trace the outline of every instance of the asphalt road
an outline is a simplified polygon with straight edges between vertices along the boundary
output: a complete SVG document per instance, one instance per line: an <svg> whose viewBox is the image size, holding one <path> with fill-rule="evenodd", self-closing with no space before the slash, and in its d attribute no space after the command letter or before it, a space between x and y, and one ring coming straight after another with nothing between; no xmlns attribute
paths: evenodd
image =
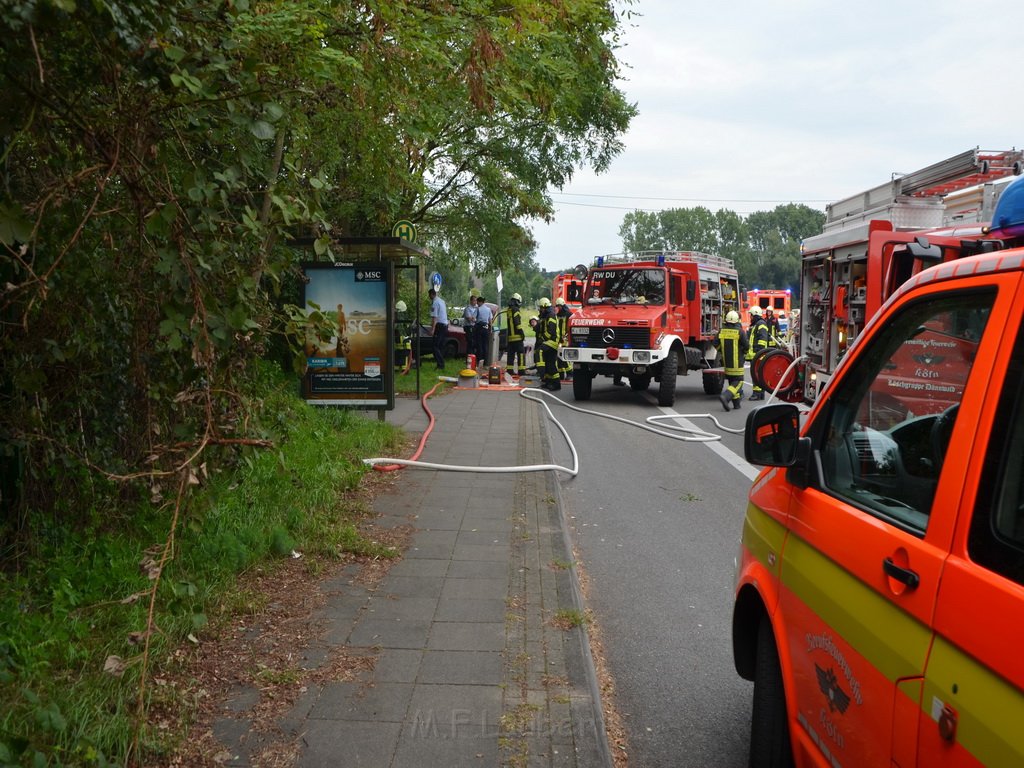
<svg viewBox="0 0 1024 768"><path fill-rule="evenodd" d="M568 430L580 456L580 474L563 481L561 491L578 558L589 582L587 603L600 627L607 661L616 686L616 704L629 734L629 764L643 768L746 765L752 685L738 677L732 664L730 630L734 566L747 494L755 471L742 458L742 435L726 434L721 442L703 443L672 440L629 425L553 406L554 414ZM591 401L575 403L569 384L558 395L569 404L638 421L663 413L713 413L725 426L742 429L747 411L725 413L717 399L703 393L699 376L681 377L674 409L659 408L652 396L613 386L610 379L595 379ZM556 429L549 429L555 461L569 462L568 453ZM709 431L720 432L711 419L691 418L690 422Z"/></svg>

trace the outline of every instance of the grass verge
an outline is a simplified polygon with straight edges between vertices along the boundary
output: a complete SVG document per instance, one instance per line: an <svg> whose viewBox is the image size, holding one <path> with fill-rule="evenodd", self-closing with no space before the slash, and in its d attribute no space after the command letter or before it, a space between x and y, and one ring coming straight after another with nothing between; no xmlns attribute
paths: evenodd
<svg viewBox="0 0 1024 768"><path fill-rule="evenodd" d="M214 632L217 617L260 610L259 596L234 590L239 577L254 568L272 568L300 550L307 557L335 559L358 555L393 557L397 552L364 536L358 524L366 513L355 491L367 469L360 459L398 450L402 433L387 423L340 408L311 408L296 396L294 379L262 371L255 394L261 401L261 436L273 440L274 448L243 452L219 468L209 467L186 500L172 546L173 553L156 582L152 566L169 539L172 508L155 497L152 504L125 510L112 495L81 517L95 522L75 528L60 527L40 514L31 532L32 552L16 569L0 573L0 766L68 766L144 765L173 751L194 702L178 699L161 687L162 674L174 663L174 650ZM147 621L151 592L157 582L152 624ZM161 712L156 722L147 716L154 710ZM148 660L142 654L148 638Z"/></svg>

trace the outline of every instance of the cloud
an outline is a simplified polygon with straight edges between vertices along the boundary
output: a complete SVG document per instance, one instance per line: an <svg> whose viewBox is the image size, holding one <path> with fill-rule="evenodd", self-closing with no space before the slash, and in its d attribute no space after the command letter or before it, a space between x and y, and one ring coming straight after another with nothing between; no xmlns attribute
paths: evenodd
<svg viewBox="0 0 1024 768"><path fill-rule="evenodd" d="M641 0L619 58L624 63L622 88L640 111L624 139L625 149L601 177L583 169L564 190L554 192L556 223L534 227L540 266L551 269L568 267L594 256L622 250L617 231L627 210L699 206L747 213L794 200L818 207L889 181L893 173L914 171L969 149L1019 149L1024 139L1024 107L1017 95L1024 56L1012 42L992 44L993 34L1017 24L1017 7L1001 0L983 0L967 5L951 0L874 0L845 4L811 0L742 0L724 6L671 0Z"/></svg>

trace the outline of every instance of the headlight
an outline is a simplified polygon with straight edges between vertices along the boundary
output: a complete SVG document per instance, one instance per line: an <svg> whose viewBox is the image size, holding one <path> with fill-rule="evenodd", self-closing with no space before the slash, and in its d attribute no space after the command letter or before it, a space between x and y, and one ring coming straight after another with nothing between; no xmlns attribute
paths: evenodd
<svg viewBox="0 0 1024 768"><path fill-rule="evenodd" d="M632 354L632 358L634 363L649 363L651 359L651 352L644 350L646 351L634 351Z"/></svg>
<svg viewBox="0 0 1024 768"><path fill-rule="evenodd" d="M565 348L564 347L563 352L564 359L568 361L575 361L579 359L579 349Z"/></svg>

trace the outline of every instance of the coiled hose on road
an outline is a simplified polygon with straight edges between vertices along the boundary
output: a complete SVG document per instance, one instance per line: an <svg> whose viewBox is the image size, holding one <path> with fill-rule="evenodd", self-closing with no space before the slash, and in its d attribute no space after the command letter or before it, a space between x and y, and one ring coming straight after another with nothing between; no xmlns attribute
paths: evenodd
<svg viewBox="0 0 1024 768"><path fill-rule="evenodd" d="M721 431L741 435L745 430L724 426L712 413L676 414L663 414L648 417L643 423L622 417L582 408L570 404L544 390L533 388L519 390L519 395L543 406L549 417L563 435L572 456L572 467L553 464L522 465L501 467L489 466L463 466L418 461L436 419L427 404L427 400L439 386L441 381L421 397L421 404L428 417L428 426L421 437L417 448L411 459L403 459L380 457L363 459L364 463L379 471L393 471L406 467L462 472L493 473L519 473L543 471L558 471L573 477L579 472L579 458L576 448L564 426L555 417L545 398L549 398L560 405L578 412L627 424L671 439L689 442L707 442L721 440L721 435L705 431L692 426L667 424L660 427L653 426L657 422L683 419L710 418Z"/></svg>

